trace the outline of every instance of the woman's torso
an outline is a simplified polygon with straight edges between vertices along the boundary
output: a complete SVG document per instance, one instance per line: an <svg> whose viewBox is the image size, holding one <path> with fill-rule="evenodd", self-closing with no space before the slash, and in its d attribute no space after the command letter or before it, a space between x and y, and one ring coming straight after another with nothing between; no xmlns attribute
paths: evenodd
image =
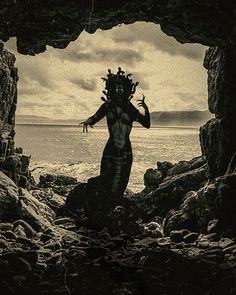
<svg viewBox="0 0 236 295"><path fill-rule="evenodd" d="M129 137L132 127L133 120L132 115L128 106L124 107L125 106L114 105L109 108L106 116L107 118L107 123L109 131L109 135L110 135L109 141L113 143L115 148L119 149L123 149L126 145L130 146L130 142Z"/></svg>

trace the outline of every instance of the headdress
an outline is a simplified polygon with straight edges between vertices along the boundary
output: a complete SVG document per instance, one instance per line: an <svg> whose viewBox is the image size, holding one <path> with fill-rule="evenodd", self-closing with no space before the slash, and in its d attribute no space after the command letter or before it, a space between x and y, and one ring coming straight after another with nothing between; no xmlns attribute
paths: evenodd
<svg viewBox="0 0 236 295"><path fill-rule="evenodd" d="M139 84L138 82L134 83L130 77L133 75L130 73L126 75L125 76L125 72L119 67L117 73L118 74L113 74L109 68L108 71L107 78L102 77L102 80L105 81L105 89L107 89L102 92L105 94L106 98L102 97L101 99L104 101L111 101L114 96L115 96L117 92L123 93L124 98L128 100L127 101L132 99L134 93L135 93L137 85Z"/></svg>

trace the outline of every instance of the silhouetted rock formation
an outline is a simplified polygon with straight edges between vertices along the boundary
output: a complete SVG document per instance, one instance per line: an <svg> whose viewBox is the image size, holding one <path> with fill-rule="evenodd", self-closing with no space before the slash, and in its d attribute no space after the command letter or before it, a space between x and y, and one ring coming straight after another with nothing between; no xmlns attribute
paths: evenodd
<svg viewBox="0 0 236 295"><path fill-rule="evenodd" d="M0 40L0 169L5 173L19 185L23 187L29 186L28 180L31 179L28 167L30 157L23 154L23 150L20 148L15 149L14 144L14 137L15 133L14 129L15 125L15 114L17 103L17 89L18 73L17 69L14 65L15 61L15 55L4 49L3 43Z"/></svg>
<svg viewBox="0 0 236 295"><path fill-rule="evenodd" d="M236 56L234 50L232 49L223 50L218 48L212 48L207 51L206 56L204 61L204 65L208 71L208 102L210 111L215 114L216 118L209 121L200 130L202 151L207 158L209 170L209 176L212 178L219 176L225 173L231 158L236 150L236 118L235 114L236 110L236 102L235 98L236 88Z"/></svg>
<svg viewBox="0 0 236 295"><path fill-rule="evenodd" d="M58 48L65 48L72 41L76 39L84 29L92 34L98 29L110 29L115 26L122 23L128 24L137 21L143 21L156 23L161 25L162 30L168 35L175 37L180 43L199 43L210 46L219 46L221 47L234 46L236 42L234 31L236 24L233 12L235 8L235 4L233 2L217 0L213 2L207 2L202 0L192 1L181 0L163 1L157 1L153 0L145 2L140 0L132 1L128 1L120 0L113 3L103 0L87 1L59 1L53 0L49 2L36 0L36 1L31 0L26 2L10 1L5 1L1 3L0 8L2 12L0 31L0 38L4 41L16 35L18 51L24 54L33 54L42 52L46 50L46 44Z"/></svg>
<svg viewBox="0 0 236 295"><path fill-rule="evenodd" d="M200 111L197 110L193 111L167 111L153 112L150 114L151 118L152 126L162 126L162 125L166 126L170 125L171 126L176 126L187 125L192 126L196 125L198 126L205 123L207 121L213 117L213 115L208 111Z"/></svg>
<svg viewBox="0 0 236 295"><path fill-rule="evenodd" d="M49 292L53 295L70 294L74 295L79 294L109 294L151 295L157 292L161 294L189 294L190 291L201 295L210 294L233 294L235 289L236 247L235 238L220 237L224 231L224 225L228 228L230 222L234 215L228 214L229 220L222 216L226 223L221 225L221 218L212 220L207 227L205 233L199 233L199 228L191 229L183 228L177 221L178 229L170 228L166 231L171 222L173 215L163 223L161 218L156 216L149 222L144 222L138 219L138 215L134 217L132 204L138 203L138 197L127 191L122 204L114 208L110 207L111 212L102 211L111 215L102 216L109 224L104 223L105 228L96 230L90 228L90 223L78 218L74 219L65 209L65 196L60 195L53 190L64 192L63 187L69 192L72 187L77 185L73 178L60 175L46 175L40 179L40 187L35 187L29 192L16 186L14 182L0 171L0 278L1 292L6 295L15 294L30 294L43 295ZM217 204L216 200L220 198L229 210L232 204L235 183L233 179L235 172L235 157L228 170L228 174L220 178L215 182L206 184L204 189L197 192L190 192L182 199L182 212L188 203L192 203L190 213L203 211L198 192L202 191L214 201L210 204ZM190 161L174 165L158 163L158 167L167 166L171 169L175 169L176 173L166 177L175 177L191 172L201 168L204 162L200 157ZM98 200L93 203L90 213L94 212L93 220L99 217L100 226L101 219ZM90 180L90 185L95 193L98 182ZM214 205L208 206L214 211ZM171 189L166 198L171 196Z"/></svg>

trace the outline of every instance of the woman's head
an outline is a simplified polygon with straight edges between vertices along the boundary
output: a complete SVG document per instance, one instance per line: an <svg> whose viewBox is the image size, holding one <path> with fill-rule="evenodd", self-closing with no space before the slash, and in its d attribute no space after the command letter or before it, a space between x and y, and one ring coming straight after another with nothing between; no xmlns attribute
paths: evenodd
<svg viewBox="0 0 236 295"><path fill-rule="evenodd" d="M117 74L113 74L109 68L108 71L107 78L102 78L106 83L105 87L106 91L103 91L109 101L113 101L120 102L124 103L129 101L132 97L132 95L135 91L136 87L138 84L138 82L134 83L130 77L133 74L129 74L125 76L125 72L121 70L119 66Z"/></svg>

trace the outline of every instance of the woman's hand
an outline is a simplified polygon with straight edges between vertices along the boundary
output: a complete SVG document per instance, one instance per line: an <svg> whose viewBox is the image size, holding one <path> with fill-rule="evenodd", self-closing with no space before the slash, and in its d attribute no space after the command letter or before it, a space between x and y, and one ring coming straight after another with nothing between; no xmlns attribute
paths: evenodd
<svg viewBox="0 0 236 295"><path fill-rule="evenodd" d="M88 133L88 127L89 125L92 129L93 127L89 119L85 121L80 123L79 125L83 125L83 133L86 133L84 132Z"/></svg>
<svg viewBox="0 0 236 295"><path fill-rule="evenodd" d="M139 101L138 105L139 107L143 107L144 109L148 109L148 108L145 102L143 101L145 101L145 97L143 93L143 98L139 100L136 101Z"/></svg>

